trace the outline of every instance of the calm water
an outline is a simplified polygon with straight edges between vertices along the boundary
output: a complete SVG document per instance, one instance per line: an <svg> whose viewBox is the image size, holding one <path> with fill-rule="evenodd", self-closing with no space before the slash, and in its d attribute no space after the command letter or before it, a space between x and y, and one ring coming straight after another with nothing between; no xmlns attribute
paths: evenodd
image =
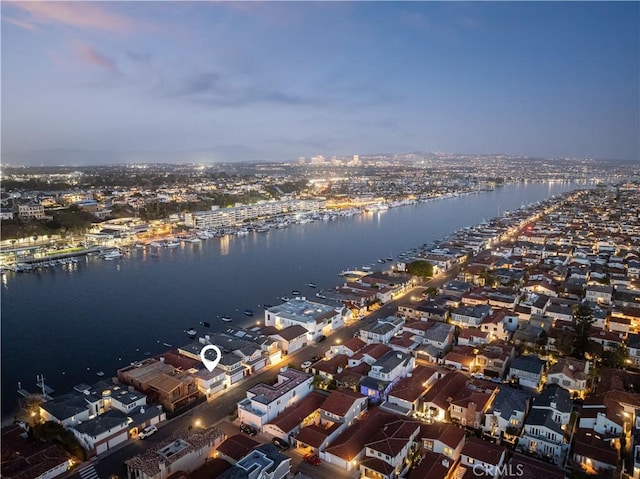
<svg viewBox="0 0 640 479"><path fill-rule="evenodd" d="M119 368L149 353L155 355L167 349L162 343L178 346L190 341L183 330L193 326L201 333L206 329L198 323L208 321L213 329L223 326L219 316L231 315L236 325L252 325L262 317L264 304L278 304L279 298L295 289L312 296L315 291L304 285L312 281L320 288L330 288L340 283L339 271L360 266L440 238L460 228L475 224L526 204L579 187L575 184L530 184L509 186L493 191L324 222L316 222L263 233L251 233L247 236L217 238L172 249L160 249L156 258L139 249L116 262L87 257L69 269L56 268L29 274L8 274L2 286L1 332L2 386L2 414L9 414L15 406L17 382L22 380L22 387L33 391L37 374L44 374L48 385L63 393L81 382L96 382L96 371L104 371L107 378ZM242 313L248 307L257 315L251 319Z"/></svg>

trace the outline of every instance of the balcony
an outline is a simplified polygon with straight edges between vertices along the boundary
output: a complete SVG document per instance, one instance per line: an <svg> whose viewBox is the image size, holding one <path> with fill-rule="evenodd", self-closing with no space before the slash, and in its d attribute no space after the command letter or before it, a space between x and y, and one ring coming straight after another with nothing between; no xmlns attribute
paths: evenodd
<svg viewBox="0 0 640 479"><path fill-rule="evenodd" d="M247 412L258 417L263 417L266 413L266 412L253 408L251 404L252 404L250 399L244 399L238 403L238 407L242 410Z"/></svg>

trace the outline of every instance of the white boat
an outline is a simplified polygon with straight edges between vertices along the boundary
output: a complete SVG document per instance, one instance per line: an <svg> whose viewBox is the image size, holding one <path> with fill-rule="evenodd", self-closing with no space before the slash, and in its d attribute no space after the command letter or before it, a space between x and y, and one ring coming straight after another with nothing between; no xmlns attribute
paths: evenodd
<svg viewBox="0 0 640 479"><path fill-rule="evenodd" d="M117 251L111 251L106 253L101 257L105 260L109 261L113 260L118 259L124 255L121 252Z"/></svg>
<svg viewBox="0 0 640 479"><path fill-rule="evenodd" d="M229 316L222 316L221 319L222 321L227 322L231 322L232 320L233 319Z"/></svg>
<svg viewBox="0 0 640 479"><path fill-rule="evenodd" d="M171 241L166 242L164 246L168 248L173 248L181 246L179 241L171 240Z"/></svg>
<svg viewBox="0 0 640 479"><path fill-rule="evenodd" d="M197 334L197 330L194 329L196 328L190 328L186 330L186 333L190 336L195 336Z"/></svg>
<svg viewBox="0 0 640 479"><path fill-rule="evenodd" d="M98 371L96 374L97 376L102 377L106 374L102 371Z"/></svg>
<svg viewBox="0 0 640 479"><path fill-rule="evenodd" d="M318 286L314 283L310 282L311 283L307 283L307 286L312 288L316 288Z"/></svg>
<svg viewBox="0 0 640 479"><path fill-rule="evenodd" d="M236 234L237 236L241 236L248 235L249 233L249 231L247 229L243 228L238 230L237 229Z"/></svg>

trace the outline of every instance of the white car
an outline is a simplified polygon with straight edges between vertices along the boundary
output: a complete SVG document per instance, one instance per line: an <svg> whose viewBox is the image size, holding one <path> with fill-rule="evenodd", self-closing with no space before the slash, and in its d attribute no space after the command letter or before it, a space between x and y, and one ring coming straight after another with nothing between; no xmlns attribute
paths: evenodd
<svg viewBox="0 0 640 479"><path fill-rule="evenodd" d="M302 363L301 366L302 369L306 369L310 367L312 364L312 362L310 361L306 361Z"/></svg>
<svg viewBox="0 0 640 479"><path fill-rule="evenodd" d="M144 439L152 435L158 431L157 427L155 426L149 426L145 428L139 433L139 439Z"/></svg>

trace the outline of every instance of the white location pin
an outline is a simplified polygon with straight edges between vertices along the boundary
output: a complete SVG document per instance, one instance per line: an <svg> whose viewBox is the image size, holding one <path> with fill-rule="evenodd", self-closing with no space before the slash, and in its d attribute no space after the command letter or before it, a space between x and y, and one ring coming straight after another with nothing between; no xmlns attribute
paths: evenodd
<svg viewBox="0 0 640 479"><path fill-rule="evenodd" d="M213 371L220 361L221 357L221 351L217 346L213 345L207 345L202 348L200 354L200 358L205 367L211 372ZM206 353L209 351L215 351L217 355L215 359L211 360L206 357Z"/></svg>

